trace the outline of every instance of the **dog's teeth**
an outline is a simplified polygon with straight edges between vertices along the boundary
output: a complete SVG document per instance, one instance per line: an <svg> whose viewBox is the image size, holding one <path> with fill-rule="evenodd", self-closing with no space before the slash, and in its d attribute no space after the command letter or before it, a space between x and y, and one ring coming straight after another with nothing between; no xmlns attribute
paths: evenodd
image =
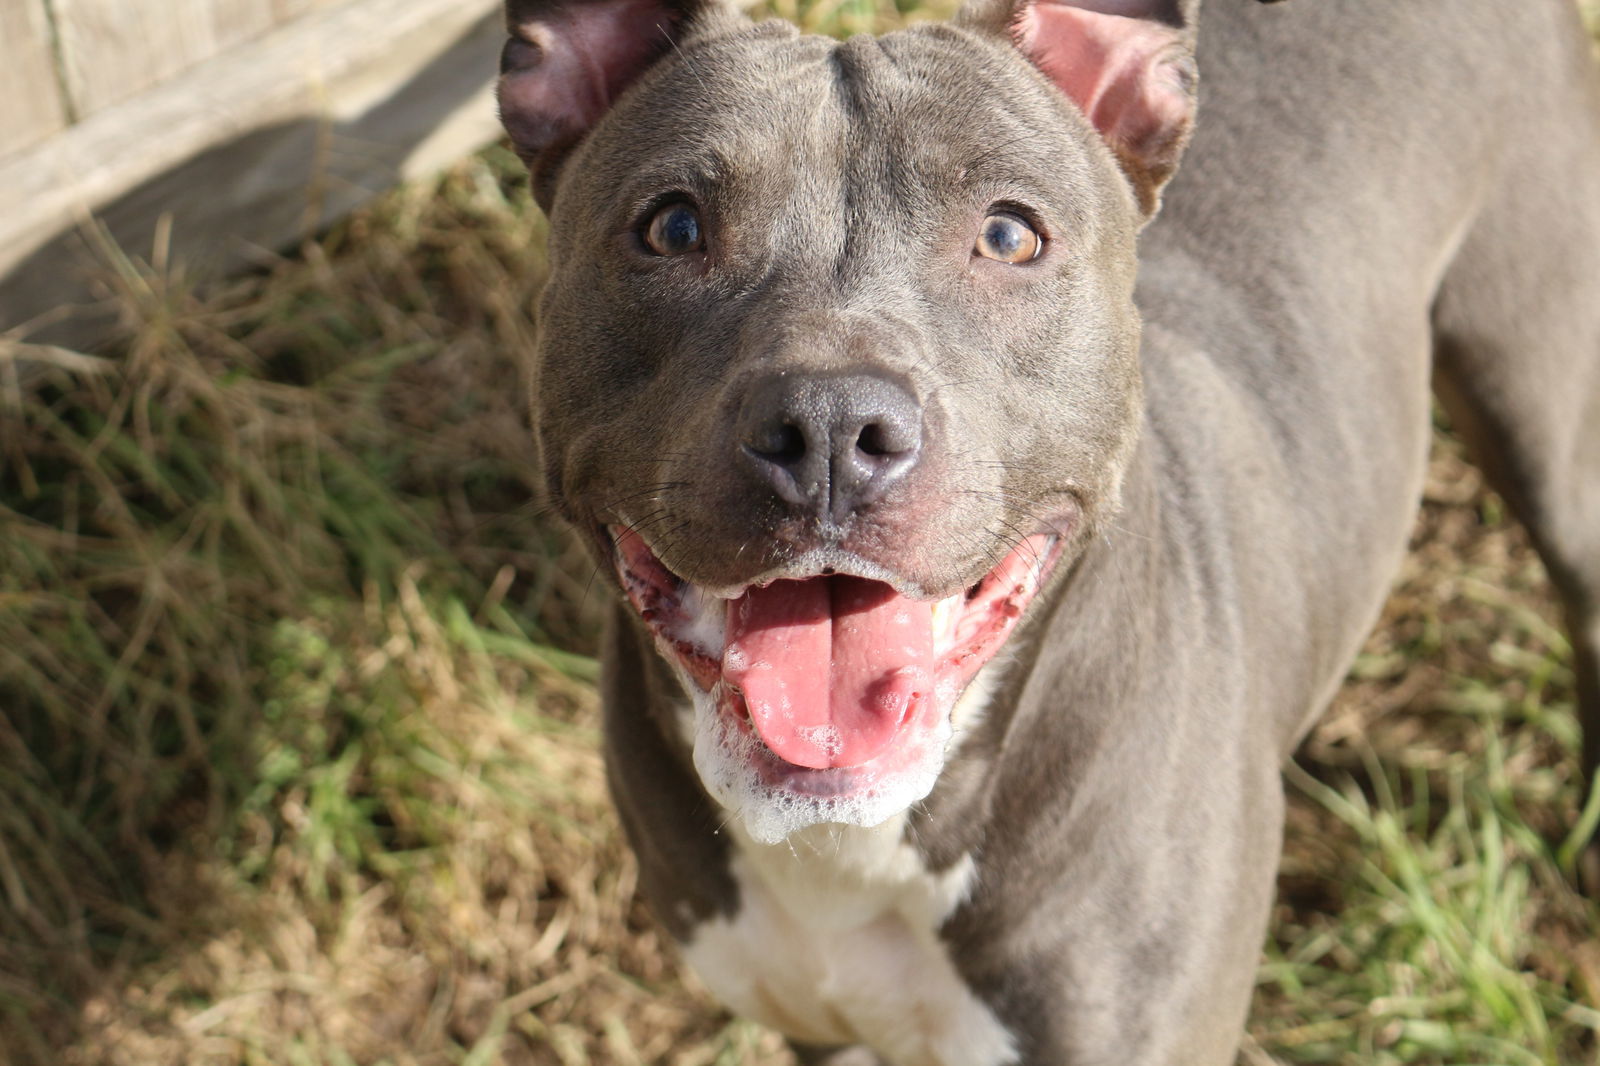
<svg viewBox="0 0 1600 1066"><path fill-rule="evenodd" d="M720 657L725 643L726 604L728 600L694 584L686 583L680 600L684 619L681 635L704 653Z"/></svg>
<svg viewBox="0 0 1600 1066"><path fill-rule="evenodd" d="M932 624L936 651L943 651L952 643L956 627L959 621L961 609L966 599L965 593L957 593L936 603L932 611Z"/></svg>

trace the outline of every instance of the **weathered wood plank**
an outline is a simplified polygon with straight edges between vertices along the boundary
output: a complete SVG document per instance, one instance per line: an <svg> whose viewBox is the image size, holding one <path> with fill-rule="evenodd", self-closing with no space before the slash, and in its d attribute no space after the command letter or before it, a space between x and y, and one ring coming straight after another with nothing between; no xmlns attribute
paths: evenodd
<svg viewBox="0 0 1600 1066"><path fill-rule="evenodd" d="M498 133L491 91L500 41L499 0L352 0L310 13L117 106L108 107L37 146L0 161L0 334L53 308L86 299L84 260L73 248L80 221L93 215L130 255L148 258L159 219L170 219L172 256L198 275L240 265L325 224L400 178L440 166L490 140Z"/></svg>
<svg viewBox="0 0 1600 1066"><path fill-rule="evenodd" d="M67 114L54 68L48 19L43 0L0 0L0 158L34 144L66 124Z"/></svg>
<svg viewBox="0 0 1600 1066"><path fill-rule="evenodd" d="M276 21L272 0L54 0L56 22L68 91L79 116L87 116L129 98L267 30Z"/></svg>
<svg viewBox="0 0 1600 1066"><path fill-rule="evenodd" d="M275 22L280 24L291 21L311 11L328 7L345 1L343 0L272 0L272 4Z"/></svg>

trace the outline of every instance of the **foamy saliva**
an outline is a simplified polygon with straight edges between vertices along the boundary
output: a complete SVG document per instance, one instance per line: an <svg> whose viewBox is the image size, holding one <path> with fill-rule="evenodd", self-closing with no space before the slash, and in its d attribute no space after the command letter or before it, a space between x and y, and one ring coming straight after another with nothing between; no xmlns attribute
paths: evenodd
<svg viewBox="0 0 1600 1066"><path fill-rule="evenodd" d="M683 621L673 635L679 639L685 640L705 655L721 658L726 641L726 618L728 599L716 595L690 582L681 593L680 602Z"/></svg>
<svg viewBox="0 0 1600 1066"><path fill-rule="evenodd" d="M775 844L807 826L830 823L868 828L884 823L927 796L936 783L951 734L949 706L942 706L929 727L915 728L883 758L884 766L865 765L844 770L795 772L849 773L851 783L846 795L816 796L786 787L774 769L775 757L760 739L718 708L714 694L694 689L695 727L693 758L697 772L710 795L741 822L751 839L762 844Z"/></svg>

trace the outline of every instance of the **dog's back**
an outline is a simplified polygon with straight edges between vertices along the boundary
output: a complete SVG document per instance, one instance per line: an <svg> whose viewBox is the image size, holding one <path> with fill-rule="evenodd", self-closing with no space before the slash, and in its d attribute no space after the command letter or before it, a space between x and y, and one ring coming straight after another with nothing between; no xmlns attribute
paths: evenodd
<svg viewBox="0 0 1600 1066"><path fill-rule="evenodd" d="M1591 615L1600 538L1600 487L1570 481L1569 470L1600 455L1600 201L1600 102L1589 43L1569 2L1323 0L1272 5L1214 0L1204 8L1200 38L1201 104L1195 136L1157 218L1141 237L1140 304L1151 421L1205 463L1175 475L1214 507L1213 520L1225 528L1242 511L1228 564L1240 582L1262 649L1299 633L1303 654L1250 659L1252 670L1289 669L1281 687L1316 696L1278 708L1278 741L1285 751L1323 705L1377 609L1408 531L1427 439L1428 378L1435 364L1448 411L1546 549L1573 609ZM1196 406L1216 405L1216 419L1193 416Z"/></svg>

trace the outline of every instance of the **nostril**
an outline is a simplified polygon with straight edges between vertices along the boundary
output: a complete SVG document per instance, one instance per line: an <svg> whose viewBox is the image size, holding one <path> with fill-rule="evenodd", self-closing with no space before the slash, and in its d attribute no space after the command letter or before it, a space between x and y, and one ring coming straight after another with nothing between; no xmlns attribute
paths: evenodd
<svg viewBox="0 0 1600 1066"><path fill-rule="evenodd" d="M881 425L877 423L869 423L861 428L856 445L857 449L867 455L876 457L891 454L895 451L887 442L885 433Z"/></svg>
<svg viewBox="0 0 1600 1066"><path fill-rule="evenodd" d="M856 449L864 455L875 458L899 456L915 449L917 444L916 435L890 422L874 421L866 423L859 431L855 445Z"/></svg>
<svg viewBox="0 0 1600 1066"><path fill-rule="evenodd" d="M791 423L771 424L747 444L750 449L758 457L783 465L792 465L804 458L807 449L805 435L799 427Z"/></svg>

